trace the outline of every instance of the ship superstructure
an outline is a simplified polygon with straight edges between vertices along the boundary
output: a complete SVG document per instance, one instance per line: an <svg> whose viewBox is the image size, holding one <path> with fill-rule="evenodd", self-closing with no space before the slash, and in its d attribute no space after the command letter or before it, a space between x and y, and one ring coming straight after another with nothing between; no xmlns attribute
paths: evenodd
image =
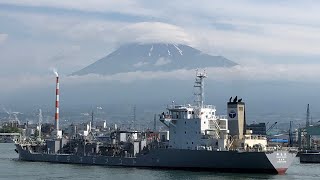
<svg viewBox="0 0 320 180"><path fill-rule="evenodd" d="M228 125L227 121L226 116L217 116L215 106L211 105L204 105L204 79L208 76L204 73L197 73L197 76L194 87L198 89L198 93L195 93L196 97L196 105L186 104L188 105L178 105L172 104L167 107L168 112L166 113L163 112L160 117L160 121L164 123L169 129L170 140L169 143L169 148L178 149L191 149L195 150L206 149L212 149L213 146L215 150L225 150L226 144L226 138L222 138L228 133Z"/></svg>
<svg viewBox="0 0 320 180"><path fill-rule="evenodd" d="M169 129L170 135L169 148L178 149L207 150L223 151L231 149L234 150L253 150L253 148L259 148L259 150L266 150L267 140L265 136L261 135L253 135L250 130L246 131L245 124L245 103L236 97L228 102L228 116L224 115L220 116L216 114L216 108L212 105L204 105L204 80L207 76L205 72L197 73L194 88L195 86L198 90L196 94L196 105L186 104L188 105L178 105L172 104L167 107L168 113L163 112L160 117L160 121L164 123Z"/></svg>
<svg viewBox="0 0 320 180"><path fill-rule="evenodd" d="M196 100L194 104L176 105L174 102L167 106L167 110L159 115L161 121L169 130L163 132L155 131L149 131L141 132L133 130L127 131L121 130L117 128L107 132L102 136L96 136L91 128L87 129L88 133L78 133L76 128L72 127L68 135L62 134L56 122L56 131L52 139L38 140L33 140L25 137L16 142L16 150L19 154L19 159L26 161L36 161L81 164L92 164L110 166L120 166L141 167L164 168L212 170L234 172L275 173L283 174L290 165L296 154L284 148L276 147L268 147L266 136L260 135L252 135L252 130L246 130L245 103L237 97L231 98L227 104L227 116L221 116L217 115L215 106L211 105L205 105L204 100L204 80L207 76L205 72L197 72L194 86L197 90L196 94Z"/></svg>

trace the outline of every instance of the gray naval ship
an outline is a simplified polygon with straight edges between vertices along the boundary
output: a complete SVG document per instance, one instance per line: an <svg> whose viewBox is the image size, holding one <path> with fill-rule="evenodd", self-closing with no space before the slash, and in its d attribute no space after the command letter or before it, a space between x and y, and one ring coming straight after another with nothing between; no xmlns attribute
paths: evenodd
<svg viewBox="0 0 320 180"><path fill-rule="evenodd" d="M63 163L110 166L116 166L150 168L162 168L196 170L250 173L259 173L284 174L292 162L296 155L296 153L284 147L270 147L265 136L261 135L253 135L251 130L246 130L245 107L245 103L241 99L231 98L227 104L227 116L216 116L216 109L213 105L204 105L204 79L206 76L206 72L197 73L194 87L197 89L195 104L177 105L173 103L167 106L166 112L159 113L159 120L167 127L168 131L161 132L153 131L146 131L142 132L134 131L121 131L117 129L109 133L103 141L90 132L85 135L79 135L75 129L67 136L63 135L56 121L56 128L54 137L50 139L32 139L23 137L15 142L16 151L19 155L19 159L23 161L33 161Z"/></svg>

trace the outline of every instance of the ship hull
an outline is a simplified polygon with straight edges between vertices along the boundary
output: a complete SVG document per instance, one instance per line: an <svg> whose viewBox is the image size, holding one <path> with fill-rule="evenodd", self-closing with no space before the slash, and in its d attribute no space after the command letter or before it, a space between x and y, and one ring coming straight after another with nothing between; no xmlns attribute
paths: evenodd
<svg viewBox="0 0 320 180"><path fill-rule="evenodd" d="M22 149L20 145L16 145L20 160L27 161L52 162L57 163L64 163L77 164L92 165L115 166L155 168L184 169L198 171L198 170L227 172L250 173L284 174L294 158L296 154L285 151L277 151L272 153L260 152L247 152L225 151L211 151L193 150L171 149L155 149L146 154L140 154L135 157L121 157L99 156L82 156L70 154L49 154L33 153L28 150Z"/></svg>
<svg viewBox="0 0 320 180"><path fill-rule="evenodd" d="M300 163L320 163L320 154L319 152L317 153L300 153L299 157L300 159Z"/></svg>

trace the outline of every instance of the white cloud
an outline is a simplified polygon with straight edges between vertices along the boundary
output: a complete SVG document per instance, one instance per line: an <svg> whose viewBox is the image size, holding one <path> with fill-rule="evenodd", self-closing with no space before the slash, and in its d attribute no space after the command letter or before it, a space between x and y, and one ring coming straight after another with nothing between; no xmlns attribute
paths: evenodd
<svg viewBox="0 0 320 180"><path fill-rule="evenodd" d="M168 4L171 8L171 11L166 11L166 17L171 17L175 14L192 14L194 18L195 16L202 17L197 21L204 22L208 22L209 19L212 22L216 20L249 20L254 22L279 23L301 24L308 25L318 23L319 24L317 20L320 13L317 9L320 7L320 3L315 1L310 0L302 1L293 0L275 1L257 1L245 0L237 1L227 0L223 1L217 0L202 0L200 4L197 0L182 1L184 0L177 0L175 1L171 1L165 6L161 6L161 4L158 4L158 10L167 8ZM193 17L190 21L194 21Z"/></svg>
<svg viewBox="0 0 320 180"><path fill-rule="evenodd" d="M46 70L50 67L57 67L67 74L80 69L105 56L118 46L130 42L158 42L156 41L181 43L189 40L188 36L183 29L176 26L164 23L156 22L127 23L92 19L86 19L74 17L63 17L46 14L11 12L0 12L0 14L14 22L18 22L17 27L24 27L26 33L38 40L17 39L13 36L13 41L0 51L5 65L0 67L0 74L3 73L9 74L13 72L20 73L25 71L30 72L46 72L42 69ZM142 65L138 63L136 66ZM20 52L18 54L13 52Z"/></svg>
<svg viewBox="0 0 320 180"><path fill-rule="evenodd" d="M116 83L134 83L138 81L148 81L174 79L183 80L194 80L195 70L156 71L120 73L108 76L92 75L67 77L63 75L80 69L105 56L121 44L132 42L152 43L157 42L187 44L214 55L218 54L227 57L243 65L230 68L206 68L210 81L230 82L235 81L258 81L262 82L277 81L285 82L292 81L296 83L317 82L320 78L320 63L308 64L307 59L319 59L320 53L320 24L318 20L320 16L320 3L308 0L304 1L291 0L277 1L256 1L246 0L238 1L204 0L200 2L196 0L151 1L147 0L136 1L132 0L111 1L99 0L88 1L84 0L66 0L62 1L52 0L35 1L31 0L2 0L0 4L9 4L22 7L8 9L4 6L0 6L0 23L5 28L0 34L0 84L5 84L5 88L0 88L0 93L5 97L15 92L22 92L26 89L33 89L54 86L54 75L48 71L49 67L57 67L61 75L61 83L69 86L78 85ZM160 66L170 63L170 59L160 59L152 65ZM289 57L300 59L302 64L283 64L290 61ZM272 64L268 63L270 56L279 60L278 64ZM138 67L149 64L143 61L133 65ZM45 11L44 7L49 7L51 11Z"/></svg>
<svg viewBox="0 0 320 180"><path fill-rule="evenodd" d="M118 35L120 43L121 42L134 42L151 43L156 42L173 43L177 43L190 44L193 40L191 36L182 28L181 27L166 23L158 22L139 22L141 23L136 23L128 25L120 29Z"/></svg>
<svg viewBox="0 0 320 180"><path fill-rule="evenodd" d="M5 46L0 47L0 60L1 64L0 69L0 76L13 76L18 74L21 75L27 73L37 74L42 75L47 72L49 67L58 67L62 72L67 73L77 70L88 64L88 59L92 59L95 60L101 57L95 55L91 52L90 46L83 46L83 47L78 44L70 44L70 42L65 42L65 44L61 44L56 42L46 43L42 42L24 41L10 40Z"/></svg>
<svg viewBox="0 0 320 180"><path fill-rule="evenodd" d="M156 66L160 66L165 65L171 63L171 60L170 59L161 57L161 58L158 59L154 65Z"/></svg>
<svg viewBox="0 0 320 180"><path fill-rule="evenodd" d="M143 15L152 13L152 11L142 7L140 3L134 1L128 0L115 1L95 0L88 1L84 0L76 0L78 1L70 0L59 1L51 0L43 0L39 1L29 0L5 0L1 2L4 3L14 5L34 7L48 7L64 9L73 10L78 10L88 12L121 12L121 13L137 15L138 14Z"/></svg>
<svg viewBox="0 0 320 180"><path fill-rule="evenodd" d="M148 62L144 62L142 61L140 62L139 62L133 65L133 66L137 68L140 67L150 64Z"/></svg>
<svg viewBox="0 0 320 180"><path fill-rule="evenodd" d="M262 81L282 81L305 82L316 82L320 77L320 73L318 70L320 67L320 65L289 64L258 64L260 65L248 66L242 66L238 65L231 68L218 68L214 67L205 69L208 75L208 79L226 82L235 80ZM185 69L177 69L179 70L167 71L158 71L154 72L150 71L140 71L124 73L120 73L112 75L107 75L105 76L92 74L84 76L79 76L67 77L67 81L71 83L77 83L90 82L94 83L106 81L123 82L133 82L137 80L153 80L170 79L174 78L180 80L188 80L193 79L196 71L196 69L187 70Z"/></svg>
<svg viewBox="0 0 320 180"><path fill-rule="evenodd" d="M0 44L4 43L7 39L8 38L8 34L1 34L0 32Z"/></svg>
<svg viewBox="0 0 320 180"><path fill-rule="evenodd" d="M13 68L18 64L24 67L32 64L34 69L54 66L60 64L70 73L81 68L106 55L119 44L130 42L161 42L189 44L212 54L217 54L229 57L233 52L238 53L233 60L242 64L241 58L248 57L252 59L258 59L263 55L284 56L299 56L303 59L308 56L320 56L320 35L318 35L320 24L317 19L320 15L319 8L319 3L308 1L301 2L297 1L281 1L281 6L272 2L256 2L244 0L240 2L226 1L205 0L200 3L194 0L186 1L179 0L166 2L132 1L104 1L96 0L88 2L84 0L76 1L67 0L61 1L46 0L42 1L22 0L5 0L0 3L39 8L41 11L24 11L23 9L12 11L4 9L0 12L1 18L8 17L13 24L17 25L13 32L21 32L18 37L22 37L21 34L34 37L32 43L24 41L10 34L10 40L16 38L16 44L11 44L4 50L0 51L2 55L6 54L3 59L7 59L5 63L6 69ZM61 10L75 10L87 12L99 12L99 17L93 15L88 17L84 16L78 17L71 13L51 14L42 11L41 7L51 7ZM135 21L106 18L102 15L115 12L133 15L126 17ZM0 43L8 37L1 34ZM134 22L138 19L149 22ZM19 55L9 55L18 51ZM27 60L22 61L23 57L27 57ZM27 46L23 49L20 44ZM246 60L246 64L253 65ZM140 17L135 19L136 15ZM255 57L258 53L259 57Z"/></svg>
<svg viewBox="0 0 320 180"><path fill-rule="evenodd" d="M8 17L18 22L24 26L28 27L30 33L35 36L43 35L48 36L56 36L60 38L64 38L71 41L77 40L78 41L102 42L115 45L134 42L146 43L155 42L178 43L190 44L195 39L183 28L172 24L160 22L144 22L132 23L91 18L68 16L59 16L47 14L11 12L0 12L4 17Z"/></svg>
<svg viewBox="0 0 320 180"><path fill-rule="evenodd" d="M55 15L39 13L35 13L29 12L30 13L18 12L1 12L0 10L0 15L8 18L15 21L17 26L24 26L26 29L24 31L38 37L44 36L45 37L56 37L71 41L77 40L78 41L85 41L104 42L115 43L117 36L113 36L119 31L120 28L124 27L129 24L127 23L110 20L104 20L81 17L59 15Z"/></svg>
<svg viewBox="0 0 320 180"><path fill-rule="evenodd" d="M319 13L318 9L320 4L315 1L307 0L302 2L297 0L291 1L286 0L281 2L275 1L268 1L264 2L247 0L237 1L227 0L223 1L217 0L202 0L200 4L198 0L188 0L190 1L179 0L160 2L151 2L147 0L141 0L137 1L131 0L112 1L98 0L92 0L89 2L85 0L66 0L62 1L48 0L37 1L31 0L4 0L0 3L23 6L40 8L44 7L48 7L71 10L77 10L87 12L95 12L108 13L113 12L134 15L141 15L150 17L171 18L181 21L187 20L191 15L198 18L197 21L204 22L208 19L216 19L220 18L227 19L245 19L282 22L301 23L313 23L317 22ZM194 19L190 19L191 23Z"/></svg>
<svg viewBox="0 0 320 180"><path fill-rule="evenodd" d="M5 88L1 88L0 91L1 93L8 94L18 91L22 93L24 89L32 89L42 87L40 86L45 87L49 86L50 82L50 76L39 76L31 74L24 74L26 75L11 76L7 77L3 76L0 76L0 83L4 84L7 86ZM52 82L54 82L54 76L52 76Z"/></svg>
<svg viewBox="0 0 320 180"><path fill-rule="evenodd" d="M249 53L259 53L265 55L304 55L302 56L320 55L320 37L317 33L320 29L318 28L295 25L279 24L265 24L241 22L227 22L231 25L239 29L240 30L229 30L210 28L202 29L202 34L197 35L197 41L194 41L197 47L208 52L219 49L227 53L231 51L235 51ZM200 30L196 28L189 31L189 35L196 33ZM254 29L254 32L250 31L242 31L248 28Z"/></svg>
<svg viewBox="0 0 320 180"><path fill-rule="evenodd" d="M72 41L90 41L92 44L105 43L109 46L117 46L121 44L133 42L154 43L152 42L179 43L193 45L210 53L215 53L215 51L221 49L227 55L228 51L239 51L278 55L319 55L320 37L317 32L320 28L301 25L257 23L245 21L227 20L216 22L227 24L236 29L230 30L220 29L197 26L195 27L186 25L180 26L159 22L151 22L129 23L100 20L84 20L80 18L69 17L64 18L47 15L31 14L14 14L13 16L31 29L34 34L48 34ZM43 26L46 22L51 22L47 25Z"/></svg>
<svg viewBox="0 0 320 180"><path fill-rule="evenodd" d="M271 81L276 82L287 82L304 83L308 82L310 83L317 82L320 78L320 65L314 65L292 64L291 65L283 64L272 65L268 64L259 64L261 65L249 66L237 66L230 68L205 68L208 75L208 80L213 81L218 81L226 83L236 81L252 81L267 82ZM171 71L158 71L154 72L150 71L140 71L124 73L120 73L112 75L101 75L91 74L83 76L68 76L60 75L61 86L63 84L67 86L82 85L105 83L133 83L137 81L160 80L174 79L179 80L190 80L194 79L195 69L188 70L182 69ZM53 73L48 72L45 76L39 76L35 74L29 74L7 77L0 77L0 84L6 84L5 88L0 89L0 93L7 95L18 91L21 92L26 89L33 89L50 87L54 87L55 77Z"/></svg>

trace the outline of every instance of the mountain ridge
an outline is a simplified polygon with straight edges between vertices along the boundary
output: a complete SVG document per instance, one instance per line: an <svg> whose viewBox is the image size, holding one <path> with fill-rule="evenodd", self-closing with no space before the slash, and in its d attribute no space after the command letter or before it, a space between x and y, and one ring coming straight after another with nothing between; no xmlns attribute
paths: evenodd
<svg viewBox="0 0 320 180"><path fill-rule="evenodd" d="M146 44L132 43L121 46L113 52L80 70L73 73L70 75L83 75L92 74L109 75L119 73L142 71L168 71L180 69L189 69L213 67L231 67L238 64L222 56L214 56L204 53L199 50L187 45L180 44L158 43L148 43Z"/></svg>

